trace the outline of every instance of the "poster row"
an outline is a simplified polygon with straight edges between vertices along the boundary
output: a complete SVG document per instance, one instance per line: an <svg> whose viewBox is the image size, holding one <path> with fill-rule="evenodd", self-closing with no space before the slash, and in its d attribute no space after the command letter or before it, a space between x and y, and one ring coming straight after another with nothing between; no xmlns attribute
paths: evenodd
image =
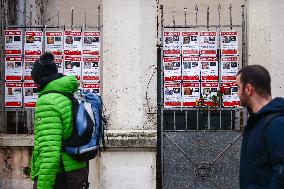
<svg viewBox="0 0 284 189"><path fill-rule="evenodd" d="M167 31L163 33L163 48L164 56L179 56L180 54L187 55L213 56L217 56L217 48L220 41L221 56L230 56L234 55L234 56L239 54L238 49L238 31L222 31L219 33L215 31Z"/></svg>
<svg viewBox="0 0 284 189"><path fill-rule="evenodd" d="M35 107L38 96L38 91L36 86L35 83L29 82L5 82L5 107L13 107L17 108L18 107L33 108ZM98 95L100 95L100 84L98 83L83 83L82 82L81 87L84 91L89 91L94 93Z"/></svg>
<svg viewBox="0 0 284 189"><path fill-rule="evenodd" d="M183 107L194 107L197 105L196 102L201 96L203 97L205 106L215 106L214 101L209 97L217 96L217 92L219 88L219 82L182 82L184 83L178 82L173 82L169 83L164 83L164 108ZM224 93L222 97L222 107L235 107L240 105L240 101L237 92L238 88L235 82L223 82L220 87L224 88Z"/></svg>
<svg viewBox="0 0 284 189"><path fill-rule="evenodd" d="M198 80L207 81L219 81L219 65L217 57L196 57L192 56L192 57L177 57L163 57L164 75L164 81L168 82L169 81L200 81ZM235 81L237 73L239 69L238 62L238 57L222 57L221 60L220 67L221 81Z"/></svg>
<svg viewBox="0 0 284 189"><path fill-rule="evenodd" d="M43 44L45 51L51 52L55 55L79 55L100 56L100 31L83 31L85 32L77 31L47 31L44 33L41 31L25 31L23 36L22 30L5 30L5 55L21 55L23 54L27 56L37 56L43 54Z"/></svg>
<svg viewBox="0 0 284 189"><path fill-rule="evenodd" d="M55 57L55 63L57 66L59 73L63 73L65 75L75 75L78 80L82 80L84 82L99 82L100 78L100 57L92 57L70 56L64 56L64 58L60 57ZM39 57L27 57L23 58L19 56L6 56L5 59L5 81L19 81L23 80L28 81L32 81L31 75L31 71L34 63Z"/></svg>

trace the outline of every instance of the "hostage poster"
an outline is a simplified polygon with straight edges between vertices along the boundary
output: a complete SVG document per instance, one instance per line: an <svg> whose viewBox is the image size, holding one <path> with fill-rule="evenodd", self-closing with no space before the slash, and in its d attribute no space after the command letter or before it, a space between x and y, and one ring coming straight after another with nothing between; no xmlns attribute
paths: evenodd
<svg viewBox="0 0 284 189"><path fill-rule="evenodd" d="M181 83L179 82L173 82L169 83L165 83L164 86L164 106L165 108L176 107L180 107L181 105Z"/></svg>
<svg viewBox="0 0 284 189"><path fill-rule="evenodd" d="M217 57L200 57L201 69L201 80L204 81L218 81L219 76L218 75L218 66Z"/></svg>
<svg viewBox="0 0 284 189"><path fill-rule="evenodd" d="M55 57L54 61L57 67L58 71L58 73L62 73L63 74L64 73L63 68L63 61L61 57Z"/></svg>
<svg viewBox="0 0 284 189"><path fill-rule="evenodd" d="M48 31L44 34L46 34L45 39L45 51L51 52L56 56L64 55L63 54L63 32L61 31Z"/></svg>
<svg viewBox="0 0 284 189"><path fill-rule="evenodd" d="M9 56L5 57L5 80L8 81L21 81L22 79L23 72L22 61L22 57L18 56Z"/></svg>
<svg viewBox="0 0 284 189"><path fill-rule="evenodd" d="M237 31L224 31L222 32L221 33L221 54L225 56L225 55L234 56L238 55L238 35Z"/></svg>
<svg viewBox="0 0 284 189"><path fill-rule="evenodd" d="M200 79L200 66L199 57L195 57L193 56L191 57L183 57L183 59L182 66L183 64L182 71L182 77L184 81L199 81Z"/></svg>
<svg viewBox="0 0 284 189"><path fill-rule="evenodd" d="M221 60L221 77L222 81L234 81L236 80L236 76L239 69L238 68L238 58L236 57L222 57Z"/></svg>
<svg viewBox="0 0 284 189"><path fill-rule="evenodd" d="M5 54L8 55L21 55L22 53L22 35L22 31L20 30L5 30Z"/></svg>
<svg viewBox="0 0 284 189"><path fill-rule="evenodd" d="M180 32L164 32L163 39L163 46L164 56L179 56L181 52L180 37Z"/></svg>
<svg viewBox="0 0 284 189"><path fill-rule="evenodd" d="M36 102L38 98L38 90L35 84L36 83L30 82L24 82L24 107L27 108L34 108L36 104Z"/></svg>
<svg viewBox="0 0 284 189"><path fill-rule="evenodd" d="M100 84L98 83L84 83L82 84L83 88L83 91L87 92L91 92L96 94L99 95L100 95Z"/></svg>
<svg viewBox="0 0 284 189"><path fill-rule="evenodd" d="M42 44L44 43L42 41L43 37L43 33L40 31L26 31L25 34L25 40L24 51L24 55L29 56L38 56L42 54L43 48Z"/></svg>
<svg viewBox="0 0 284 189"><path fill-rule="evenodd" d="M164 81L180 81L182 76L181 75L181 64L180 57L165 57L164 59L163 57L164 69Z"/></svg>
<svg viewBox="0 0 284 189"><path fill-rule="evenodd" d="M87 31L83 33L84 38L83 43L83 55L95 56L99 56L100 54L100 32L98 31Z"/></svg>
<svg viewBox="0 0 284 189"><path fill-rule="evenodd" d="M65 31L64 34L64 55L81 55L82 53L82 32L78 31Z"/></svg>
<svg viewBox="0 0 284 189"><path fill-rule="evenodd" d="M79 81L81 77L81 57L79 56L65 56L64 59L64 75L71 75L76 76L76 77Z"/></svg>
<svg viewBox="0 0 284 189"><path fill-rule="evenodd" d="M100 78L100 74L99 63L100 59L97 57L83 57L83 65L82 74L83 82L99 82Z"/></svg>
<svg viewBox="0 0 284 189"><path fill-rule="evenodd" d="M182 106L189 107L197 106L196 105L196 100L200 98L200 83L198 82L185 82L183 83L182 94Z"/></svg>
<svg viewBox="0 0 284 189"><path fill-rule="evenodd" d="M199 55L199 32L182 32L182 54L185 56Z"/></svg>
<svg viewBox="0 0 284 189"><path fill-rule="evenodd" d="M26 81L32 81L31 72L31 71L33 67L34 62L40 58L38 57L25 57L24 62L24 74L23 74L25 82Z"/></svg>
<svg viewBox="0 0 284 189"><path fill-rule="evenodd" d="M5 107L21 107L22 105L22 82L5 82Z"/></svg>
<svg viewBox="0 0 284 189"><path fill-rule="evenodd" d="M238 88L236 82L225 82L221 84L222 88L224 88L223 101L223 106L226 107L231 107L240 106L240 100L237 94Z"/></svg>
<svg viewBox="0 0 284 189"><path fill-rule="evenodd" d="M205 32L200 32L200 55L203 56L216 56L217 52L217 32L212 31L209 31Z"/></svg>
<svg viewBox="0 0 284 189"><path fill-rule="evenodd" d="M217 96L217 92L219 87L219 83L217 82L202 82L201 85L201 94L204 99L204 105L209 106L216 106L220 104L215 104L213 100L212 99L213 96Z"/></svg>

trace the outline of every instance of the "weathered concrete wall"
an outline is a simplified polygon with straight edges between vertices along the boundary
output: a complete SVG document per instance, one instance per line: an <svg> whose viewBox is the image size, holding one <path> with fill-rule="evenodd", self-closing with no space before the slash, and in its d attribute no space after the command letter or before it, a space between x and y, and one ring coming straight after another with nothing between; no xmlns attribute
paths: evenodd
<svg viewBox="0 0 284 189"><path fill-rule="evenodd" d="M16 189L32 188L32 182L29 178L30 168L30 164L29 159L31 156L31 148L27 147L1 147L0 150L0 188L3 189Z"/></svg>
<svg viewBox="0 0 284 189"><path fill-rule="evenodd" d="M284 78L283 73L283 66L284 58L282 55L282 45L284 42L284 23L283 19L281 19L284 15L283 11L284 5L283 1L279 0L265 0L261 1L253 0L249 0L248 3L248 50L249 54L248 63L251 64L258 64L262 65L267 68L270 72L272 80L272 92L273 96L284 96L284 89L283 82Z"/></svg>

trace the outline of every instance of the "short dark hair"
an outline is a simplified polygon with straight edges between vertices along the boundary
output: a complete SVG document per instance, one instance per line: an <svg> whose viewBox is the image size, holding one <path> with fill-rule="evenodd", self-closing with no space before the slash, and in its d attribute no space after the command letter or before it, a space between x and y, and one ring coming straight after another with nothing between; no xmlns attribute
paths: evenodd
<svg viewBox="0 0 284 189"><path fill-rule="evenodd" d="M242 84L242 85L251 84L259 95L264 96L264 97L271 96L271 78L269 73L267 69L262 66L258 65L251 65L247 66L238 71L237 75L240 75L240 80Z"/></svg>

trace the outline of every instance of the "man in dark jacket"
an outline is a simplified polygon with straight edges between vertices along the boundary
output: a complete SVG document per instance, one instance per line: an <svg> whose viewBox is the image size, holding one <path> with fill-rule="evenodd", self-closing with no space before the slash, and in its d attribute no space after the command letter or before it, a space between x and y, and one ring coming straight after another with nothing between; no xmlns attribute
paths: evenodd
<svg viewBox="0 0 284 189"><path fill-rule="evenodd" d="M257 65L252 65L243 68L238 72L237 76L238 94L240 98L241 105L247 107L250 113L251 113L244 131L241 150L240 171L240 189L284 189L284 116L280 115L274 118L269 122L267 124L268 116L277 113L284 113L284 98L278 98L272 99L271 94L271 79L268 71L264 67Z"/></svg>

